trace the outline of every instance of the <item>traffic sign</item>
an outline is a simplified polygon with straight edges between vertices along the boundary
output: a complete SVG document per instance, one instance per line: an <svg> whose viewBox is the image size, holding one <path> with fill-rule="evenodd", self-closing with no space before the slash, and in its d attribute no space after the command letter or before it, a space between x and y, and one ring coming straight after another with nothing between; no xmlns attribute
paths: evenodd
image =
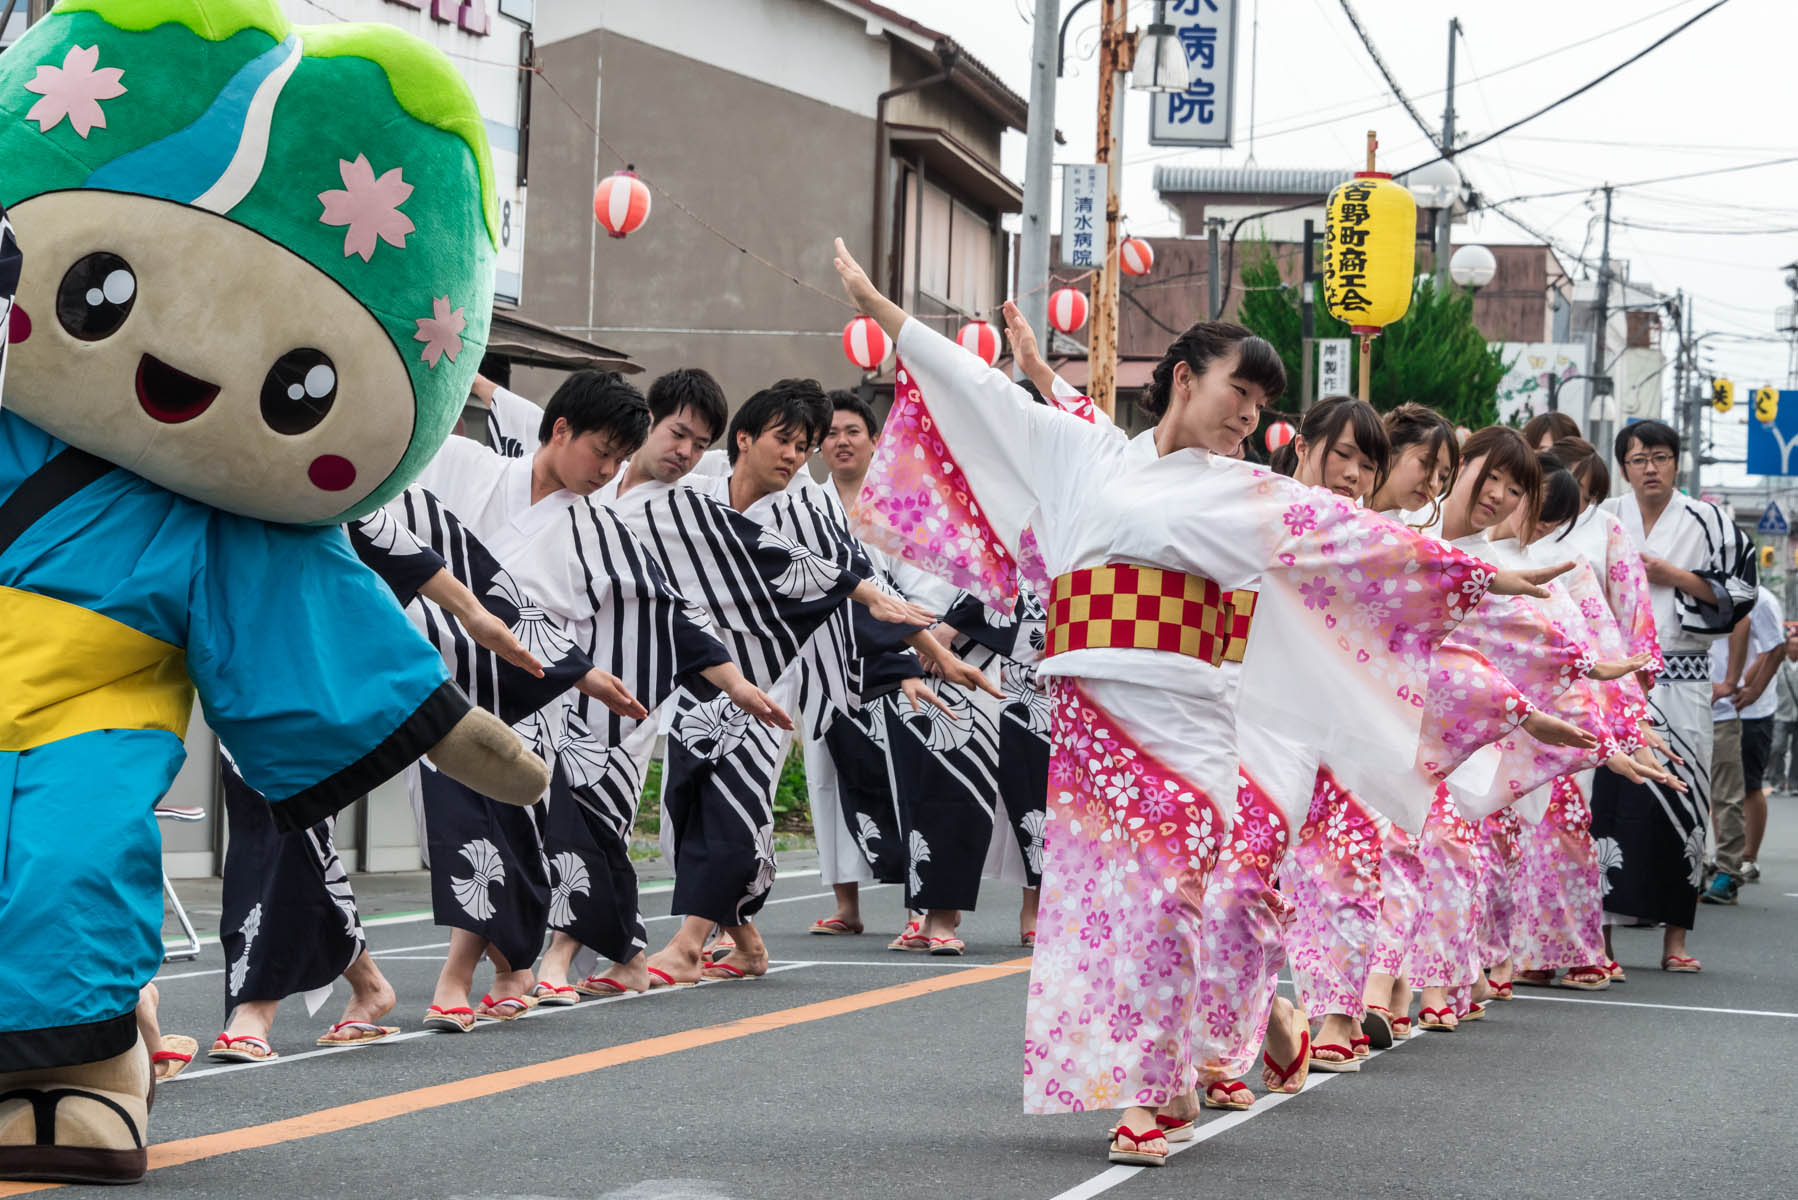
<svg viewBox="0 0 1798 1200"><path fill-rule="evenodd" d="M1764 535L1781 536L1789 536L1790 528L1786 518L1776 501L1770 502L1757 524L1757 533Z"/></svg>
<svg viewBox="0 0 1798 1200"><path fill-rule="evenodd" d="M1771 404L1763 403L1763 394L1773 389L1762 388L1756 392L1753 413L1747 425L1747 471L1751 474L1767 476L1783 476L1798 473L1793 462L1793 451L1798 449L1798 390L1782 390L1775 392Z"/></svg>

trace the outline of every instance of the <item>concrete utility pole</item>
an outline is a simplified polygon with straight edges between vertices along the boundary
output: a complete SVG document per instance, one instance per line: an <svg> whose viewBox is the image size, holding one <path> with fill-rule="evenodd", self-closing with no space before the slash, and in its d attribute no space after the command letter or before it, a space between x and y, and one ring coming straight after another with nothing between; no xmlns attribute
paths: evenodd
<svg viewBox="0 0 1798 1200"><path fill-rule="evenodd" d="M1208 252L1208 299L1207 320L1218 321L1221 315L1223 286L1220 236L1225 222L1221 217L1211 217L1206 219Z"/></svg>
<svg viewBox="0 0 1798 1200"><path fill-rule="evenodd" d="M1597 321L1594 338L1594 361L1591 368L1593 398L1598 401L1597 417L1588 416L1588 432L1594 435L1593 443L1607 463L1611 457L1610 423L1605 417L1608 405L1615 394L1615 385L1607 366L1607 348L1610 284L1610 250L1612 186L1607 184L1603 189L1605 196L1604 224L1598 284Z"/></svg>
<svg viewBox="0 0 1798 1200"><path fill-rule="evenodd" d="M1133 65L1134 41L1125 28L1125 0L1102 0L1098 69L1098 98L1095 159L1107 167L1106 233L1104 257L1093 274L1090 293L1089 374L1089 396L1108 416L1115 413L1115 372L1118 342L1118 279L1117 256L1124 108L1121 81Z"/></svg>
<svg viewBox="0 0 1798 1200"><path fill-rule="evenodd" d="M1444 159L1454 165L1455 122L1454 96L1456 73L1456 43L1460 29L1458 18L1451 18L1449 25L1447 55L1447 83L1441 147ZM1434 274L1438 293L1449 286L1449 264L1451 256L1451 235L1454 198L1442 211L1437 224L1436 235Z"/></svg>
<svg viewBox="0 0 1798 1200"><path fill-rule="evenodd" d="M1684 437L1690 456L1690 469L1688 479L1688 494L1695 498L1699 497L1701 490L1701 469L1703 449L1701 444L1702 392L1696 345L1693 334L1694 326L1692 308L1688 303L1683 309L1686 326L1684 344L1690 360L1685 382L1689 393L1684 398L1684 410L1686 430Z"/></svg>
<svg viewBox="0 0 1798 1200"><path fill-rule="evenodd" d="M1300 411L1307 411L1315 404L1315 301L1313 284L1315 231L1314 220L1306 219L1303 228L1304 240L1300 286L1301 334L1301 386Z"/></svg>
<svg viewBox="0 0 1798 1200"><path fill-rule="evenodd" d="M1054 333L1048 325L1048 289L1051 231L1050 207L1053 171L1059 11L1059 0L1036 0L1027 138L1027 156L1017 286L1019 308L1047 352ZM1022 371L1014 366L1014 376L1021 379Z"/></svg>
<svg viewBox="0 0 1798 1200"><path fill-rule="evenodd" d="M1670 424L1677 430L1682 426L1684 417L1686 366L1686 350L1684 325L1685 299L1683 288L1676 291L1675 303L1672 311L1676 344L1676 350L1673 393L1674 403ZM1675 469L1683 477L1684 472L1679 463Z"/></svg>

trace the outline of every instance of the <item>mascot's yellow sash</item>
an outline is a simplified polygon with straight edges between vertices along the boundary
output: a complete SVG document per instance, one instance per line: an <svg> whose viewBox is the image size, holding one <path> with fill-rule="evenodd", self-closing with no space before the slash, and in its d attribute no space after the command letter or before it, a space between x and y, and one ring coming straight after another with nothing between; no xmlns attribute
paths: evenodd
<svg viewBox="0 0 1798 1200"><path fill-rule="evenodd" d="M181 649L83 607L22 590L0 587L0 663L5 663L6 677L0 681L0 752L19 752L86 732L104 729L164 730L184 739L191 712L193 691Z"/></svg>

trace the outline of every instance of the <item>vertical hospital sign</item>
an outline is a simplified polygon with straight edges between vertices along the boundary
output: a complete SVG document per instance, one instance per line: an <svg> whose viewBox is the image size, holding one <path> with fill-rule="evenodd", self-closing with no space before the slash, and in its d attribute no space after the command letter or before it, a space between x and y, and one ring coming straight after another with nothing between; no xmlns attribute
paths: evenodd
<svg viewBox="0 0 1798 1200"><path fill-rule="evenodd" d="M1152 145L1232 147L1237 19L1237 0L1169 0L1168 13L1186 55L1190 79L1186 91L1152 96L1150 141Z"/></svg>
<svg viewBox="0 0 1798 1200"><path fill-rule="evenodd" d="M1064 164L1062 184L1062 214L1060 244L1060 261L1062 266L1095 268L1104 254L1104 224L1108 192L1108 167L1104 164Z"/></svg>

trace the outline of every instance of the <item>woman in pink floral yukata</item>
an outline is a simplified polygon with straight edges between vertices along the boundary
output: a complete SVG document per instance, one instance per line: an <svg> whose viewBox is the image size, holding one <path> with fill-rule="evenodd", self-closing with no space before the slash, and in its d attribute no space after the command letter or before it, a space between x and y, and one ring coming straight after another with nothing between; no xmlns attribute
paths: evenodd
<svg viewBox="0 0 1798 1200"><path fill-rule="evenodd" d="M1230 835L1236 796L1235 713L1296 726L1355 782L1409 772L1415 758L1423 675L1435 645L1488 591L1535 594L1558 571L1494 572L1442 543L1416 536L1349 503L1229 458L1286 382L1273 348L1237 325L1201 322L1179 337L1156 368L1146 406L1158 424L1138 437L1045 405L881 296L839 239L834 262L853 301L895 338L900 356L895 413L858 505L859 531L916 562L961 558L966 541L986 543L1014 572L1022 531L1030 526L1052 582L1045 675L1053 681L1054 733L1042 895L1026 1022L1025 1109L1037 1113L1123 1109L1108 1149L1112 1160L1160 1166L1168 1151L1157 1110L1180 1125L1194 1101L1205 888L1223 840ZM922 488L951 497L959 518L953 528L898 525L893 516ZM1225 700L1222 664L1240 655L1243 665L1236 709ZM1252 619L1223 594L1259 579Z"/></svg>

